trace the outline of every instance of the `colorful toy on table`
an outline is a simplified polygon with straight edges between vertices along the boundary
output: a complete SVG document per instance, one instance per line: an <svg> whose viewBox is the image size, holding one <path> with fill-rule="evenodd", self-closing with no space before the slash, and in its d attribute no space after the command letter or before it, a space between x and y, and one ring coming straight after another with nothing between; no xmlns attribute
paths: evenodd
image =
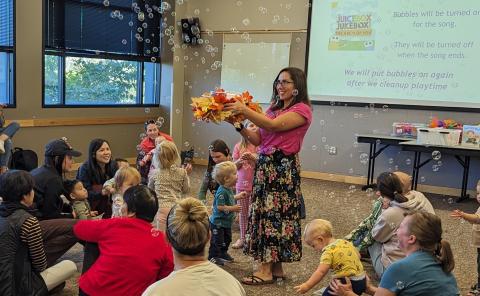
<svg viewBox="0 0 480 296"><path fill-rule="evenodd" d="M247 90L241 94L228 93L224 89L218 88L210 93L205 93L200 97L193 97L191 105L195 119L204 121L218 123L226 120L236 122L240 122L244 120L243 115L234 115L232 111L223 111L224 104L240 101L244 102L247 107L261 114L262 110L259 103L253 102L253 98Z"/></svg>
<svg viewBox="0 0 480 296"><path fill-rule="evenodd" d="M435 128L439 127L449 129L462 129L462 124L455 121L456 120L450 119L440 120L436 117L433 117L430 122L429 125L430 128Z"/></svg>

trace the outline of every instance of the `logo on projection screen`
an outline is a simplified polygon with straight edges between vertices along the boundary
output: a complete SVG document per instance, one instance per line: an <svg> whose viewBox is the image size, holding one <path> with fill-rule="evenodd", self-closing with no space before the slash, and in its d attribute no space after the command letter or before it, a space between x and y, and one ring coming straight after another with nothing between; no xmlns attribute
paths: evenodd
<svg viewBox="0 0 480 296"><path fill-rule="evenodd" d="M375 44L375 40L373 39L372 20L372 13L368 14L346 15L337 14L334 22L331 27L333 28L332 37L330 37L328 45L328 50L335 51L370 51L374 50Z"/></svg>

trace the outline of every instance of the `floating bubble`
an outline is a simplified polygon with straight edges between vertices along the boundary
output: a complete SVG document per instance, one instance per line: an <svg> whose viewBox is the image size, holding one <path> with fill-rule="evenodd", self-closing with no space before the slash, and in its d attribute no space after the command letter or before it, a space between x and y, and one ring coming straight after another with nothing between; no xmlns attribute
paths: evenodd
<svg viewBox="0 0 480 296"><path fill-rule="evenodd" d="M394 159L393 158L389 158L388 162L389 164L393 164L394 163Z"/></svg>
<svg viewBox="0 0 480 296"><path fill-rule="evenodd" d="M326 137L322 137L321 140L324 144L325 143L327 139Z"/></svg>
<svg viewBox="0 0 480 296"><path fill-rule="evenodd" d="M154 14L150 12L148 15L148 16L151 20L154 16Z"/></svg>
<svg viewBox="0 0 480 296"><path fill-rule="evenodd" d="M361 164L365 164L364 165L368 163L369 159L369 155L367 153L364 153L360 154L360 160Z"/></svg>
<svg viewBox="0 0 480 296"><path fill-rule="evenodd" d="M354 173L354 169L352 168L351 168L348 170L349 174L353 174Z"/></svg>
<svg viewBox="0 0 480 296"><path fill-rule="evenodd" d="M145 107L144 112L148 114L149 112L150 114L150 108L146 108Z"/></svg>
<svg viewBox="0 0 480 296"><path fill-rule="evenodd" d="M151 62L155 63L156 62L156 58L155 57L151 57Z"/></svg>
<svg viewBox="0 0 480 296"><path fill-rule="evenodd" d="M141 22L143 22L145 20L145 16L143 12L139 11L141 12L138 12L137 17L137 19Z"/></svg>
<svg viewBox="0 0 480 296"><path fill-rule="evenodd" d="M284 16L283 21L286 25L287 24L291 21L290 20L288 17Z"/></svg>
<svg viewBox="0 0 480 296"><path fill-rule="evenodd" d="M333 110L332 108L330 111L330 115L331 113L333 115L335 112L334 108Z"/></svg>
<svg viewBox="0 0 480 296"><path fill-rule="evenodd" d="M138 152L142 151L142 146L141 145L137 145L136 148L136 149ZM143 138L140 139L143 140Z"/></svg>
<svg viewBox="0 0 480 296"><path fill-rule="evenodd" d="M358 142L355 141L353 144L353 147L356 148L358 147Z"/></svg>
<svg viewBox="0 0 480 296"><path fill-rule="evenodd" d="M300 43L301 42L301 38L299 37L298 36L295 40L296 43Z"/></svg>
<svg viewBox="0 0 480 296"><path fill-rule="evenodd" d="M321 121L319 122L321 126L324 126L325 124L325 120L321 119L323 120L319 120Z"/></svg>
<svg viewBox="0 0 480 296"><path fill-rule="evenodd" d="M149 27L148 26L148 24L144 22L143 24L142 22L142 27L145 28Z"/></svg>
<svg viewBox="0 0 480 296"><path fill-rule="evenodd" d="M175 113L176 111L176 114L180 114L181 112L181 110L180 109L176 109Z"/></svg>
<svg viewBox="0 0 480 296"><path fill-rule="evenodd" d="M293 97L294 96L297 96L299 92L298 93L298 89L294 89L292 92Z"/></svg>
<svg viewBox="0 0 480 296"><path fill-rule="evenodd" d="M152 227L151 232L152 237L158 237L160 235L161 231L155 228L153 228Z"/></svg>
<svg viewBox="0 0 480 296"><path fill-rule="evenodd" d="M421 175L420 180L423 184L426 180L427 179L423 176L422 177Z"/></svg>
<svg viewBox="0 0 480 296"><path fill-rule="evenodd" d="M315 145L313 145L312 148L313 151L315 151L319 148Z"/></svg>
<svg viewBox="0 0 480 296"><path fill-rule="evenodd" d="M237 6L241 6L243 4L242 1L237 1L236 4Z"/></svg>
<svg viewBox="0 0 480 296"><path fill-rule="evenodd" d="M431 155L432 155L432 159L436 161L440 160L441 158L441 152L436 150L434 151L433 151Z"/></svg>
<svg viewBox="0 0 480 296"><path fill-rule="evenodd" d="M187 141L186 142L185 140L184 145L187 149L190 145L191 144Z"/></svg>
<svg viewBox="0 0 480 296"><path fill-rule="evenodd" d="M376 141L377 146L378 145L381 144L381 140L379 139L377 140Z"/></svg>
<svg viewBox="0 0 480 296"><path fill-rule="evenodd" d="M406 165L410 165L411 163L411 159L407 158L405 161Z"/></svg>
<svg viewBox="0 0 480 296"><path fill-rule="evenodd" d="M104 0L103 3L104 6L108 7L110 4L109 0Z"/></svg>
<svg viewBox="0 0 480 296"><path fill-rule="evenodd" d="M438 165L432 165L432 171L434 172L438 172L440 168Z"/></svg>
<svg viewBox="0 0 480 296"><path fill-rule="evenodd" d="M126 45L127 44L127 40L125 39L123 39L122 42L123 45Z"/></svg>
<svg viewBox="0 0 480 296"><path fill-rule="evenodd" d="M178 5L182 5L184 2L184 0L176 0L176 2Z"/></svg>
<svg viewBox="0 0 480 296"><path fill-rule="evenodd" d="M382 111L386 112L387 110L388 112L389 106L387 105L383 105L382 107Z"/></svg>
<svg viewBox="0 0 480 296"><path fill-rule="evenodd" d="M405 287L404 283L402 281L398 281L396 284L396 286L399 290L403 290Z"/></svg>
<svg viewBox="0 0 480 296"><path fill-rule="evenodd" d="M195 9L194 12L195 15L199 15L200 14L200 10L199 9Z"/></svg>

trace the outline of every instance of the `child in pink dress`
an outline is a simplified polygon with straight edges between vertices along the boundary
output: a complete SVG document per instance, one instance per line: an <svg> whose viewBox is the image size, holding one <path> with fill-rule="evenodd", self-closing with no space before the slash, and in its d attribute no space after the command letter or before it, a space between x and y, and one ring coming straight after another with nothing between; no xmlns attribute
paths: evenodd
<svg viewBox="0 0 480 296"><path fill-rule="evenodd" d="M240 238L231 247L238 249L243 247L248 220L248 215L251 199L253 180L257 157L257 147L251 143L243 136L240 141L235 146L233 152L233 159L237 167L237 173L238 177L236 185L236 193L244 191L247 193L247 197L237 201L237 204L241 205L241 209L239 217L240 231ZM252 122L246 123L246 128L252 130L256 130L257 128Z"/></svg>

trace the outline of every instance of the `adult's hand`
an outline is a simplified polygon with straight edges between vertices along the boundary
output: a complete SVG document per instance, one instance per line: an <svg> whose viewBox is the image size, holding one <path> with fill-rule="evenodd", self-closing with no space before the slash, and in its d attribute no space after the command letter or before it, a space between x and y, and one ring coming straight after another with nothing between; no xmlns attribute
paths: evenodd
<svg viewBox="0 0 480 296"><path fill-rule="evenodd" d="M356 295L353 292L351 282L349 278L347 276L346 280L346 284L342 284L340 280L336 279L333 279L330 284L331 295L335 295L341 296L348 295Z"/></svg>
<svg viewBox="0 0 480 296"><path fill-rule="evenodd" d="M244 102L240 101L236 101L233 103L228 103L224 105L224 110L227 111L232 111L235 115L240 114L244 114L248 108L246 106Z"/></svg>

